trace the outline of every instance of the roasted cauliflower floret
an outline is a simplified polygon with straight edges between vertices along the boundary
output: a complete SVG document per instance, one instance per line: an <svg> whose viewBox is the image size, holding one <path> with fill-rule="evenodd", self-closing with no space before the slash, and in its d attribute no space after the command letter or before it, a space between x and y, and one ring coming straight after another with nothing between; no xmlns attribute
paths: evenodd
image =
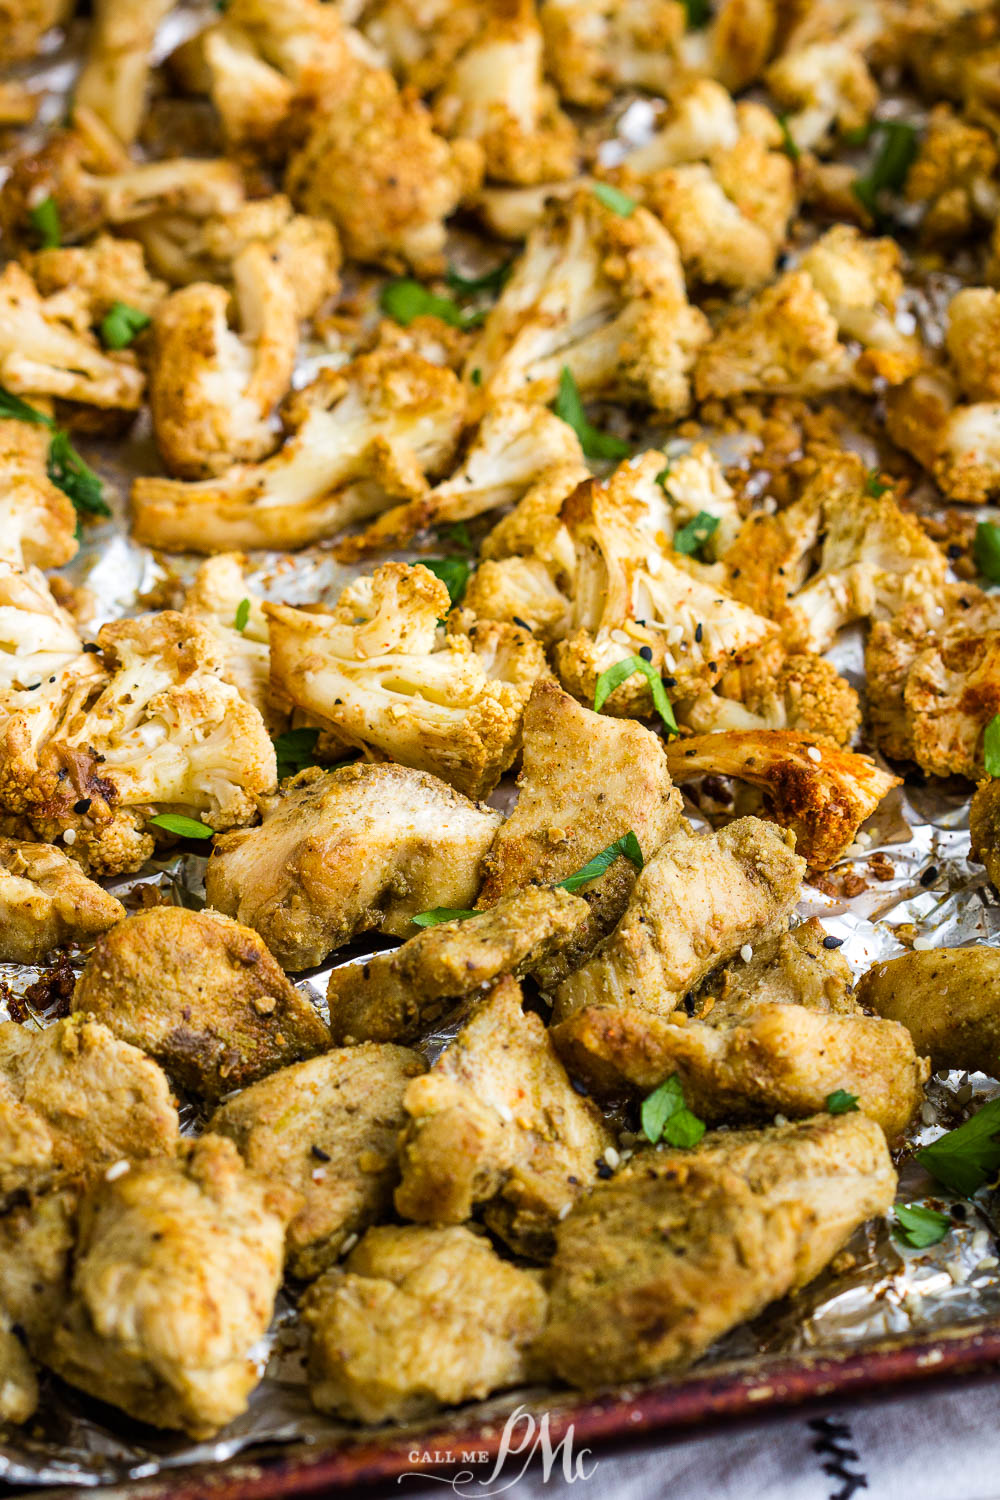
<svg viewBox="0 0 1000 1500"><path fill-rule="evenodd" d="M454 372L413 355L385 350L362 356L342 370L323 369L311 383L285 401L283 416L289 436L279 451L259 464L235 464L216 479L188 482L155 478L137 478L132 491L135 535L144 542L177 550L224 551L234 548L297 547L337 534L347 525L385 509L389 499L418 499L430 491L427 475L440 474L454 454L467 407L463 389Z"/></svg>
<svg viewBox="0 0 1000 1500"><path fill-rule="evenodd" d="M760 512L750 517L724 559L734 595L781 624L788 649L824 652L834 641L839 630L858 619L887 619L907 603L941 592L948 564L943 554L912 515L902 512L890 493L872 495L861 458L845 451L823 464L795 503L773 516Z"/></svg>
<svg viewBox="0 0 1000 1500"><path fill-rule="evenodd" d="M964 238L982 224L995 222L1000 205L996 170L1000 161L994 140L989 132L958 117L948 105L938 105L932 111L927 128L921 137L917 153L906 178L904 193L908 202L922 205L921 234L926 240L938 242Z"/></svg>
<svg viewBox="0 0 1000 1500"><path fill-rule="evenodd" d="M831 144L834 132L844 133L863 128L879 100L879 91L861 52L844 40L833 39L812 43L784 53L767 69L766 79L769 90L788 115L787 126L792 139L800 150L823 148Z"/></svg>
<svg viewBox="0 0 1000 1500"><path fill-rule="evenodd" d="M924 370L886 394L886 424L889 435L902 448L910 452L930 474L947 499L963 503L984 503L1000 490L1000 426L996 401L965 402L956 378L946 369L940 367ZM973 368L973 374L988 375L987 367Z"/></svg>
<svg viewBox="0 0 1000 1500"><path fill-rule="evenodd" d="M429 275L442 269L446 219L478 186L484 162L480 145L460 140L450 144L434 132L429 111L411 91L400 92L389 72L358 63L328 112L317 115L307 140L289 161L285 186L294 203L305 212L334 222L349 256L397 270L408 267Z"/></svg>
<svg viewBox="0 0 1000 1500"><path fill-rule="evenodd" d="M62 247L40 250L25 258L25 263L41 295L46 298L72 287L86 295L92 323L98 323L117 301L151 317L169 290L165 283L150 275L146 267L142 245L137 241L101 233L85 246Z"/></svg>
<svg viewBox="0 0 1000 1500"><path fill-rule="evenodd" d="M1000 336L1000 292L990 288L966 287L956 293L949 304L946 347L964 395L972 402L996 402L1000 397L1000 354L997 350L997 341Z"/></svg>
<svg viewBox="0 0 1000 1500"><path fill-rule="evenodd" d="M853 225L839 224L830 229L804 253L798 265L825 299L837 323L840 339L858 341L865 350L858 362L859 377L878 375L895 384L913 372L920 358L917 340L900 333L896 323L896 313L903 287L900 249L891 237L867 238Z"/></svg>
<svg viewBox="0 0 1000 1500"><path fill-rule="evenodd" d="M792 730L843 745L849 744L860 726L862 716L857 692L827 659L810 652L788 653L777 639L723 675L715 692L705 692L676 706L682 722L699 733L739 730Z"/></svg>
<svg viewBox="0 0 1000 1500"><path fill-rule="evenodd" d="M146 107L146 89L158 25L171 8L171 0L96 0L88 38L88 50L75 92L75 104L91 111L108 126L122 143L130 146L137 137Z"/></svg>
<svg viewBox="0 0 1000 1500"><path fill-rule="evenodd" d="M241 696L258 710L271 733L280 733L288 725L288 707L272 689L270 679L269 625L263 607L263 598L252 590L243 577L245 560L240 554L220 554L201 563L184 598L184 613L192 616L213 635L223 657L220 675L238 690Z"/></svg>
<svg viewBox="0 0 1000 1500"><path fill-rule="evenodd" d="M672 779L681 784L704 775L729 776L760 788L763 793L763 815L794 831L796 849L814 869L828 869L854 841L858 829L900 779L880 769L870 758L784 730L737 730L719 734L695 735L667 746Z"/></svg>
<svg viewBox="0 0 1000 1500"><path fill-rule="evenodd" d="M454 60L433 100L435 125L447 136L477 141L484 149L486 177L503 182L531 184L572 177L576 166L576 130L559 106L557 96L543 76L543 40L533 0L490 0L484 7L481 30Z"/></svg>
<svg viewBox="0 0 1000 1500"><path fill-rule="evenodd" d="M501 294L467 356L465 374L483 411L503 396L545 402L556 397L563 369L570 370L583 397L604 396L638 400L677 417L690 407L690 374L697 350L710 335L704 315L688 303L678 251L673 239L653 215L639 207L626 217L605 206L592 192L583 188L570 202L553 205L545 221L532 233Z"/></svg>
<svg viewBox="0 0 1000 1500"><path fill-rule="evenodd" d="M57 397L91 406L133 411L141 405L144 381L132 350L105 351L90 328L91 316L86 294L71 289L43 298L29 275L16 262L9 262L0 276L0 384L18 394Z"/></svg>
<svg viewBox="0 0 1000 1500"><path fill-rule="evenodd" d="M0 558L16 567L23 564L40 568L61 567L75 556L78 545L75 534L78 519L72 502L48 477L47 462L50 435L46 427L12 419L0 421Z"/></svg>
<svg viewBox="0 0 1000 1500"><path fill-rule="evenodd" d="M548 672L542 648L521 628L453 619L446 633L437 625L451 607L446 586L423 566L391 562L346 588L334 610L320 615L271 603L264 607L270 622L272 678L278 689L296 706L335 731L347 743L377 748L401 764L430 771L469 796L486 795L513 761L520 746L521 717L534 680Z"/></svg>
<svg viewBox="0 0 1000 1500"><path fill-rule="evenodd" d="M356 538L348 538L337 547L338 556L345 562L379 549L406 545L420 530L471 518L518 500L549 472L570 470L582 480L588 476L579 441L572 428L544 407L510 399L499 401L488 409L460 466L422 497L386 510Z"/></svg>
<svg viewBox="0 0 1000 1500"><path fill-rule="evenodd" d="M233 261L233 276L241 333L232 332L227 321L229 295L223 286L199 282L170 294L155 315L149 385L149 401L157 447L169 473L188 480L223 474L232 465L262 459L278 445L280 434L273 419L274 409L289 391L298 345L298 314L295 291L288 277L260 242L249 245Z"/></svg>
<svg viewBox="0 0 1000 1500"><path fill-rule="evenodd" d="M75 7L74 0L3 0L0 4L0 54L6 64L30 60L35 56L46 32L52 28L63 24L71 15Z"/></svg>
<svg viewBox="0 0 1000 1500"><path fill-rule="evenodd" d="M80 872L79 866L54 846L0 837L0 959L26 964L39 964L56 946L65 946L71 941L85 942L118 923L126 914L120 902Z"/></svg>
<svg viewBox="0 0 1000 1500"><path fill-rule="evenodd" d="M357 765L325 773L316 768L305 771L285 786L282 796L265 806L262 826L217 839L205 881L209 904L258 931L284 968L298 970L316 965L356 934L378 929L399 939L413 934L412 917L435 907L470 909L481 883L481 863L502 821L501 814L468 801L436 778L395 764Z"/></svg>

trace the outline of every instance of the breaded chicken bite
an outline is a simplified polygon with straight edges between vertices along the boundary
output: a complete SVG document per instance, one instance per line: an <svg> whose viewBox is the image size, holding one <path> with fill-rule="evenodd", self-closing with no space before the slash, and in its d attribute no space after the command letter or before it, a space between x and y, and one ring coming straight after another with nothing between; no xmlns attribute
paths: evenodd
<svg viewBox="0 0 1000 1500"><path fill-rule="evenodd" d="M517 1253L544 1260L551 1251L553 1228L582 1190L596 1178L598 1162L613 1139L596 1108L574 1090L538 1016L522 1010L522 991L512 978L501 979L426 1075L409 1084L403 1106L409 1118L400 1140L401 1181L394 1197L400 1216L428 1223L462 1223L480 1209L485 1223Z"/></svg>
<svg viewBox="0 0 1000 1500"><path fill-rule="evenodd" d="M15 1333L10 1316L0 1308L0 1421L17 1425L26 1423L37 1409L39 1396L37 1379L32 1361L24 1345Z"/></svg>
<svg viewBox="0 0 1000 1500"><path fill-rule="evenodd" d="M280 435L274 411L289 390L298 347L299 322L296 295L291 281L262 244L256 241L234 258L232 269L240 328L239 335L228 326L229 294L223 286L197 282L166 297L153 319L149 383L149 402L157 448L167 470L175 476L194 480L223 474L233 465L262 459L279 445Z"/></svg>
<svg viewBox="0 0 1000 1500"><path fill-rule="evenodd" d="M242 554L222 553L205 560L199 567L184 597L183 612L192 616L212 634L221 649L223 657L221 676L239 691L240 695L257 709L272 735L280 733L288 727L288 707L270 685L269 623L263 609L263 598L245 581L244 570L247 560Z"/></svg>
<svg viewBox="0 0 1000 1500"><path fill-rule="evenodd" d="M858 1108L881 1127L890 1141L900 1136L920 1106L930 1066L926 1058L917 1056L907 1028L869 1015L830 1015L800 1006L763 1001L742 1019L702 1022L683 1015L664 1017L641 1010L586 1007L553 1029L552 1040L571 1073L603 1092L618 1094L631 1089L647 1094L674 1075L680 1080L686 1106L708 1124L770 1121L777 1114L800 1119L823 1111L831 1094L843 1090L856 1097Z"/></svg>
<svg viewBox="0 0 1000 1500"><path fill-rule="evenodd" d="M586 1005L640 1008L667 1017L708 972L747 945L775 935L785 928L799 895L806 862L794 852L794 836L754 817L738 818L719 833L694 835L685 828L678 829L645 865L618 926L582 967L568 977L555 991L555 1018L560 1021Z"/></svg>
<svg viewBox="0 0 1000 1500"><path fill-rule="evenodd" d="M308 999L291 984L257 933L218 913L163 906L134 914L100 939L76 985L72 1010L93 1015L118 1036L153 1056L189 1093L211 1101L330 1046L330 1032Z"/></svg>
<svg viewBox="0 0 1000 1500"><path fill-rule="evenodd" d="M36 1192L73 1173L98 1171L121 1160L139 1161L171 1152L178 1136L178 1118L166 1077L154 1062L85 1015L75 1015L34 1033L13 1022L0 1023L0 1191L5 1199L21 1191Z"/></svg>
<svg viewBox="0 0 1000 1500"><path fill-rule="evenodd" d="M326 368L285 402L282 414L288 438L276 453L259 463L235 463L214 479L188 482L154 477L139 477L131 487L135 536L150 545L201 552L262 548L297 548L336 534L348 525L384 510L394 501L420 499L430 491L429 479L443 472L454 454L466 415L466 395L454 372L412 354L383 350L361 356L343 369Z"/></svg>
<svg viewBox="0 0 1000 1500"><path fill-rule="evenodd" d="M644 859L649 860L677 828L681 817L681 798L671 781L662 740L636 722L595 715L547 679L536 683L525 710L521 769L515 808L498 833L483 866L485 876L478 904L490 908L534 882L555 883L582 869L594 855L633 831ZM599 877L580 889L590 910L589 920L574 939L535 967L544 983L550 986L561 978L613 928L624 911L638 874L632 862L622 855Z"/></svg>
<svg viewBox="0 0 1000 1500"><path fill-rule="evenodd" d="M667 752L672 778L681 785L705 775L732 777L762 790L763 815L795 833L795 847L813 870L829 869L853 842L859 828L901 779L880 768L871 758L786 730L733 730L723 733L693 736L670 742Z"/></svg>
<svg viewBox="0 0 1000 1500"><path fill-rule="evenodd" d="M393 1190L399 1180L397 1139L407 1120L401 1102L409 1082L424 1071L424 1059L407 1048L369 1044L333 1051L274 1073L223 1104L210 1121L208 1129L233 1140L248 1167L265 1180L283 1184L299 1195L301 1205L286 1229L286 1260L292 1276L313 1278L335 1262L349 1238L354 1239L371 1224L391 1214Z"/></svg>
<svg viewBox="0 0 1000 1500"><path fill-rule="evenodd" d="M990 880L995 887L1000 886L1000 782L992 777L988 777L979 783L971 801L969 815L969 827L971 842L971 858L985 866Z"/></svg>
<svg viewBox="0 0 1000 1500"><path fill-rule="evenodd" d="M171 8L171 0L96 0L89 32L86 57L75 89L74 104L93 112L125 146L131 145L138 135L146 107L146 90L159 23Z"/></svg>
<svg viewBox="0 0 1000 1500"><path fill-rule="evenodd" d="M0 1308L24 1334L32 1354L39 1358L52 1331L68 1302L72 1256L76 1241L76 1216L85 1181L79 1176L32 1196L22 1194L0 1214Z"/></svg>
<svg viewBox="0 0 1000 1500"><path fill-rule="evenodd" d="M310 1330L309 1380L312 1400L319 1409L348 1420L369 1423L406 1421L537 1377L541 1371L531 1349L545 1322L546 1298L540 1274L501 1260L485 1237L460 1226L427 1227L386 1225L370 1230L346 1262L346 1272L331 1271L311 1287L303 1304L303 1317Z"/></svg>
<svg viewBox="0 0 1000 1500"><path fill-rule="evenodd" d="M956 1069L981 1071L994 1078L1000 1070L1000 951L981 944L966 948L938 948L928 951L912 951L874 965L858 979L857 994L862 1004L908 1030L918 1051L929 1054L933 1071Z"/></svg>
<svg viewBox="0 0 1000 1500"><path fill-rule="evenodd" d="M761 1004L794 1004L829 1015L858 1015L861 1010L854 996L852 970L837 948L827 947L825 929L815 916L797 925L788 932L755 944L750 959L735 958L709 975L695 994L695 1016L714 1025L727 1021L738 1022L749 1018Z"/></svg>
<svg viewBox="0 0 1000 1500"><path fill-rule="evenodd" d="M544 652L526 629L454 615L443 632L438 623L450 612L447 586L423 565L390 562L347 586L334 609L319 614L271 603L264 606L270 625L272 683L292 703L350 744L374 748L402 764L432 773L471 797L487 796L519 752L523 710L534 682L548 673Z"/></svg>
<svg viewBox="0 0 1000 1500"><path fill-rule="evenodd" d="M98 324L115 303L121 302L150 317L155 313L168 291L166 283L151 275L146 266L143 247L139 241L100 233L86 245L56 247L39 250L22 258L42 296L46 298L72 287L86 295L92 323Z"/></svg>
<svg viewBox="0 0 1000 1500"><path fill-rule="evenodd" d="M564 368L571 373L583 398L608 397L640 402L676 418L691 407L690 377L698 350L711 335L705 316L688 302L678 248L665 227L647 210L638 206L627 217L606 206L590 189L581 189L569 202L553 204L542 224L532 234L466 358L465 374L480 412L505 396L547 403L556 397Z"/></svg>
<svg viewBox="0 0 1000 1500"><path fill-rule="evenodd" d="M210 1134L179 1146L177 1156L131 1170L95 1187L82 1204L70 1302L45 1351L45 1362L71 1384L155 1426L186 1431L193 1438L208 1438L243 1412L263 1370L255 1347L268 1328L281 1276L285 1227L295 1208L295 1196L245 1170L232 1143Z"/></svg>
<svg viewBox="0 0 1000 1500"><path fill-rule="evenodd" d="M888 1210L896 1191L896 1177L881 1128L861 1113L826 1115L767 1130L710 1134L695 1151L643 1151L612 1181L598 1185L558 1227L548 1324L538 1352L571 1384L584 1387L649 1377L690 1364L727 1330L757 1315L770 1303L813 1279L863 1221Z"/></svg>
<svg viewBox="0 0 1000 1500"><path fill-rule="evenodd" d="M297 970L317 965L354 935L377 929L399 938L411 935L413 915L437 907L468 909L480 886L482 861L503 819L499 813L471 802L434 777L397 765L358 765L331 772L307 770L285 786L282 796L265 808L262 826L217 840L206 874L208 903L258 931L283 968Z"/></svg>
<svg viewBox="0 0 1000 1500"><path fill-rule="evenodd" d="M413 91L400 91L389 72L359 63L322 113L317 113L306 141L289 161L284 186L295 205L307 214L332 220L349 256L396 271L411 267L420 275L442 271L447 219L478 186L483 172L483 150L476 142L460 140L450 143L434 131L430 113Z"/></svg>
<svg viewBox="0 0 1000 1500"><path fill-rule="evenodd" d="M590 910L585 900L561 889L530 886L501 899L496 905L458 921L446 921L427 928L390 953L377 954L362 963L343 966L332 971L327 994L334 1040L349 1044L364 1041L410 1041L425 1033L464 997L471 996L506 973L520 978L549 956L576 942L589 924Z"/></svg>
<svg viewBox="0 0 1000 1500"><path fill-rule="evenodd" d="M78 865L55 846L0 837L0 956L1 960L37 965L55 948L74 942L86 942L124 919L125 909L117 899L83 874Z"/></svg>
<svg viewBox="0 0 1000 1500"><path fill-rule="evenodd" d="M70 498L50 480L46 469L50 435L45 427L16 419L0 420L0 559L16 567L26 566L40 568L61 567L75 556L78 548L75 532L77 523L76 511Z"/></svg>

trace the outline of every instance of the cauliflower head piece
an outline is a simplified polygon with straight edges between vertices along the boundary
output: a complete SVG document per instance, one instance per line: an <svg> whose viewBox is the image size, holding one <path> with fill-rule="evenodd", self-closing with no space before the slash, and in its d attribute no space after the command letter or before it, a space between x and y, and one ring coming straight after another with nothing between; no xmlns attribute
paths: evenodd
<svg viewBox="0 0 1000 1500"><path fill-rule="evenodd" d="M863 128L879 100L879 91L861 51L841 37L809 43L783 53L767 68L766 81L771 94L786 113L788 130L796 146L802 151L820 149L830 145L835 132L842 134Z"/></svg>
<svg viewBox="0 0 1000 1500"><path fill-rule="evenodd" d="M997 170L1000 160L995 142L990 132L959 117L948 104L934 106L903 187L907 202L924 206L920 227L922 237L928 242L943 243L966 237L983 224L995 224L1000 207L1000 192L997 181Z"/></svg>
<svg viewBox="0 0 1000 1500"><path fill-rule="evenodd" d="M116 302L122 302L151 317L168 292L167 284L150 274L146 266L143 248L138 241L101 233L85 245L47 248L21 258L43 299L73 287L86 296L92 325L98 323Z"/></svg>
<svg viewBox="0 0 1000 1500"><path fill-rule="evenodd" d="M288 727L288 707L273 690L270 681L269 624L263 608L264 598L254 591L245 579L246 558L239 554L230 553L213 556L200 565L184 597L183 612L196 620L212 635L222 655L220 676L238 690L243 699L257 709L271 733L278 734Z"/></svg>
<svg viewBox="0 0 1000 1500"><path fill-rule="evenodd" d="M138 135L146 107L146 92L157 29L171 7L171 0L96 0L88 36L87 52L74 95L74 107L84 107L100 118L123 144L131 145Z"/></svg>
<svg viewBox="0 0 1000 1500"><path fill-rule="evenodd" d="M389 563L350 584L331 613L312 613L274 604L264 605L271 632L271 667L274 684L291 702L350 743L377 750L402 765L432 773L467 795L480 798L491 790L518 753L524 707L534 681L548 672L543 650L526 630L455 614L446 627L440 625L451 604L444 584L420 564Z"/></svg>
<svg viewBox="0 0 1000 1500"><path fill-rule="evenodd" d="M296 548L337 534L349 525L384 510L391 500L421 498L430 488L427 476L440 473L452 458L464 423L467 397L453 371L407 353L383 350L362 356L341 370L326 369L285 403L283 414L288 436L280 450L260 463L235 463L215 479L190 481L144 477L134 481L132 497L135 536L144 542L174 550L206 552L275 547Z"/></svg>
<svg viewBox="0 0 1000 1500"><path fill-rule="evenodd" d="M862 717L858 694L848 681L838 673L833 664L814 652L787 651L783 643L775 638L722 676L715 691L702 692L695 698L676 704L678 719L701 735L730 730L791 730L847 746L860 727Z"/></svg>
<svg viewBox="0 0 1000 1500"><path fill-rule="evenodd" d="M75 557L78 547L76 536L77 514L68 496L49 479L47 471L49 432L42 426L11 419L0 421L0 559L17 566L24 564L40 568L61 567Z"/></svg>

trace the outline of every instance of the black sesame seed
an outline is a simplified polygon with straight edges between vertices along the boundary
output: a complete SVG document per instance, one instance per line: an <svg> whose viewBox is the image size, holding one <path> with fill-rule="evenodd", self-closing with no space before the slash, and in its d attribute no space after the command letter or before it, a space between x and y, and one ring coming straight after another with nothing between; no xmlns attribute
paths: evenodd
<svg viewBox="0 0 1000 1500"><path fill-rule="evenodd" d="M527 622L520 617L514 615L513 620L514 624L530 632L532 628Z"/></svg>
<svg viewBox="0 0 1000 1500"><path fill-rule="evenodd" d="M331 1159L330 1154L317 1145L311 1145L311 1153L314 1158L322 1162L329 1162Z"/></svg>
<svg viewBox="0 0 1000 1500"><path fill-rule="evenodd" d="M919 878L919 882L922 886L927 887L931 886L938 877L939 871L937 865L929 865L922 873Z"/></svg>
<svg viewBox="0 0 1000 1500"><path fill-rule="evenodd" d="M665 677L663 680L666 687L671 688L675 687L677 683L677 679L673 677Z"/></svg>
<svg viewBox="0 0 1000 1500"><path fill-rule="evenodd" d="M841 947L844 940L832 935L827 935L823 940L823 944L824 948L832 950Z"/></svg>
<svg viewBox="0 0 1000 1500"><path fill-rule="evenodd" d="M696 628L694 638L696 643L701 643L703 636L703 625L699 622Z"/></svg>
<svg viewBox="0 0 1000 1500"><path fill-rule="evenodd" d="M590 1092L586 1085L576 1078L571 1078L571 1083L574 1090L583 1097L589 1097Z"/></svg>
<svg viewBox="0 0 1000 1500"><path fill-rule="evenodd" d="M599 1159L596 1164L597 1176L602 1180L609 1180L613 1175L613 1170L603 1159Z"/></svg>
<svg viewBox="0 0 1000 1500"><path fill-rule="evenodd" d="M649 646L642 646L639 651L639 655L645 662L651 662L653 655L652 648Z"/></svg>
<svg viewBox="0 0 1000 1500"><path fill-rule="evenodd" d="M73 807L74 813L82 815L89 811L92 804L92 799L88 798L82 798L75 803Z"/></svg>
<svg viewBox="0 0 1000 1500"><path fill-rule="evenodd" d="M93 654L99 652L101 648L95 643L90 642L84 643L82 648L83 652Z"/></svg>
<svg viewBox="0 0 1000 1500"><path fill-rule="evenodd" d="M963 548L960 544L954 543L947 546L947 555L950 560L955 560L961 556L963 552Z"/></svg>

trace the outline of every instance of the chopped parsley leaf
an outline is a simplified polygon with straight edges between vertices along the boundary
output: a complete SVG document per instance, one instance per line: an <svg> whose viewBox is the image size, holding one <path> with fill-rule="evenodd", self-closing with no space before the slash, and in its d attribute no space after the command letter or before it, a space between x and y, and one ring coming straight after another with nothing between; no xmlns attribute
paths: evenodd
<svg viewBox="0 0 1000 1500"><path fill-rule="evenodd" d="M974 561L982 574L991 582L1000 583L1000 526L988 521L982 521L977 526L973 548Z"/></svg>
<svg viewBox="0 0 1000 1500"><path fill-rule="evenodd" d="M992 778L1000 777L1000 712L990 720L984 732L984 740L983 744L985 767L987 775Z"/></svg>
<svg viewBox="0 0 1000 1500"><path fill-rule="evenodd" d="M52 482L70 498L78 513L110 517L111 511L103 497L103 488L101 479L85 462L74 448L66 431L56 428L50 442L47 465L47 473Z"/></svg>
<svg viewBox="0 0 1000 1500"><path fill-rule="evenodd" d="M452 326L462 329L474 327L483 321L485 313L481 311L465 312L454 299L434 294L420 283L410 278L402 278L387 283L383 288L379 299L382 310L403 326L408 326L418 317L424 315L435 316Z"/></svg>
<svg viewBox="0 0 1000 1500"><path fill-rule="evenodd" d="M675 735L680 732L660 674L653 665L635 654L616 663L601 674L597 681L593 708L595 712L600 712L608 697L625 681L637 672L645 676L649 684L654 705L669 733Z"/></svg>
<svg viewBox="0 0 1000 1500"><path fill-rule="evenodd" d="M801 152L790 132L787 114L782 114L777 117L782 134L782 148L785 153L793 162L797 162L801 156Z"/></svg>
<svg viewBox="0 0 1000 1500"><path fill-rule="evenodd" d="M454 556L439 558L418 558L413 565L421 565L444 583L447 588L451 605L456 606L463 596L472 567L467 559Z"/></svg>
<svg viewBox="0 0 1000 1500"><path fill-rule="evenodd" d="M595 198L605 207L622 217L629 217L635 210L638 205L635 199L613 185L601 182L593 182L590 187Z"/></svg>
<svg viewBox="0 0 1000 1500"><path fill-rule="evenodd" d="M569 368L564 366L561 372L558 395L554 404L555 414L573 428L579 438L584 455L592 459L619 460L629 455L630 445L621 438L601 432L588 421L577 384Z"/></svg>
<svg viewBox="0 0 1000 1500"><path fill-rule="evenodd" d="M480 914L476 911L465 909L454 909L443 907L438 907L417 914L411 919L414 925L421 927L429 927L452 921L462 921Z"/></svg>
<svg viewBox="0 0 1000 1500"><path fill-rule="evenodd" d="M664 1139L671 1146L685 1148L692 1147L700 1141L706 1130L705 1124L686 1107L682 1085L678 1075L674 1074L644 1100L641 1107L641 1120L642 1130L652 1145Z"/></svg>
<svg viewBox="0 0 1000 1500"><path fill-rule="evenodd" d="M878 122L874 128L881 134L882 140L878 154L868 174L855 179L853 186L854 194L875 220L880 218L878 199L883 191L898 191L902 188L917 150L917 131L912 125L896 120Z"/></svg>
<svg viewBox="0 0 1000 1500"><path fill-rule="evenodd" d="M509 276L513 263L511 259L478 276L466 277L449 265L446 275L447 284L459 294L465 296L472 296L483 293L499 294Z"/></svg>
<svg viewBox="0 0 1000 1500"><path fill-rule="evenodd" d="M573 892L604 873L619 856L625 856L639 870L643 869L644 859L637 837L632 829L594 856L577 872L556 883L557 887Z"/></svg>
<svg viewBox="0 0 1000 1500"><path fill-rule="evenodd" d="M149 819L150 824L181 837L204 840L213 838L213 830L200 821L179 814L163 813Z"/></svg>
<svg viewBox="0 0 1000 1500"><path fill-rule="evenodd" d="M672 544L674 550L686 555L693 556L697 554L719 526L719 517L701 510L692 520L688 522L675 533Z"/></svg>
<svg viewBox="0 0 1000 1500"><path fill-rule="evenodd" d="M234 625L235 629L241 633L244 631L249 619L251 606L249 598L244 598L239 603L235 612Z"/></svg>
<svg viewBox="0 0 1000 1500"><path fill-rule="evenodd" d="M62 235L60 218L56 202L51 194L29 211L29 221L37 236L40 249L58 248L62 242Z"/></svg>
<svg viewBox="0 0 1000 1500"><path fill-rule="evenodd" d="M287 731L273 739L277 763L277 778L281 780L317 763L315 751L320 732L317 728L304 727Z"/></svg>
<svg viewBox="0 0 1000 1500"><path fill-rule="evenodd" d="M912 1248L922 1249L940 1242L951 1231L951 1220L947 1215L936 1210L914 1205L897 1205L894 1210L895 1221L892 1231L894 1236Z"/></svg>
<svg viewBox="0 0 1000 1500"><path fill-rule="evenodd" d="M149 315L120 301L116 301L105 315L99 326L100 335L105 347L114 350L120 350L129 346L140 332L150 325L151 320Z"/></svg>
<svg viewBox="0 0 1000 1500"><path fill-rule="evenodd" d="M962 1196L970 1196L1000 1171L1000 1097L987 1103L964 1123L915 1153L915 1159L946 1188Z"/></svg>
<svg viewBox="0 0 1000 1500"><path fill-rule="evenodd" d="M859 1106L857 1096L843 1089L839 1089L830 1093L826 1099L826 1108L829 1113L835 1115L858 1111Z"/></svg>

